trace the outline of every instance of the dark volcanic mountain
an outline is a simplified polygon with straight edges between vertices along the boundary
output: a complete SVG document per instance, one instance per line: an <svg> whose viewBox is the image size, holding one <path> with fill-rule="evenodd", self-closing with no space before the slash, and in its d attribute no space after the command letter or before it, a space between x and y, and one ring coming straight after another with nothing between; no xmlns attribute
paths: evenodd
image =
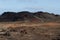
<svg viewBox="0 0 60 40"><path fill-rule="evenodd" d="M60 15L55 15L47 12L43 12L39 11L41 12L36 12L34 13L26 11L21 11L23 12L17 12L19 13L13 12L5 12L1 15L0 16L0 22L5 22L18 21L23 21L36 22L60 22Z"/></svg>

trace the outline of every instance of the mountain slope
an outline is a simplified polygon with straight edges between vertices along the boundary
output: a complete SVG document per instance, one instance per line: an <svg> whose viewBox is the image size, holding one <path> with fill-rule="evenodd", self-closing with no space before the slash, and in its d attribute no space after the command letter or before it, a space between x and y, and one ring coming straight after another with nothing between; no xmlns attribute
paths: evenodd
<svg viewBox="0 0 60 40"><path fill-rule="evenodd" d="M23 21L36 22L60 22L60 15L55 15L47 12L43 12L39 11L41 12L36 12L34 13L26 11L21 11L23 12L17 12L19 13L13 12L5 12L1 15L0 16L0 22L5 22L18 21Z"/></svg>

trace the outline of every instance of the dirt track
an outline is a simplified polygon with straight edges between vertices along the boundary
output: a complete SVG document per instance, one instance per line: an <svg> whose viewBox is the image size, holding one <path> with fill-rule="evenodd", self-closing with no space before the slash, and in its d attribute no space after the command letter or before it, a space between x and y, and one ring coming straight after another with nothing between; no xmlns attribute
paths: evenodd
<svg viewBox="0 0 60 40"><path fill-rule="evenodd" d="M51 27L60 26L60 23L36 23L38 24L32 23L7 23L9 24L5 23L0 23L0 27L6 27L4 28L9 27L15 27L26 26L26 27L33 26L33 27L36 26L44 26L49 27L50 26Z"/></svg>

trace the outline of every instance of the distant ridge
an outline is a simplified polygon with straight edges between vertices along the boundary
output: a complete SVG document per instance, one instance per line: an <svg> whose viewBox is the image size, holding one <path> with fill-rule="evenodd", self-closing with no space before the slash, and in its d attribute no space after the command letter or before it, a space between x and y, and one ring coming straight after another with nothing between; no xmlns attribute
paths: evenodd
<svg viewBox="0 0 60 40"><path fill-rule="evenodd" d="M0 22L12 22L19 21L23 21L36 22L60 22L60 15L57 15L46 12L41 12L43 11L36 12L34 13L26 11L21 11L23 12L16 12L18 13L14 12L5 12L1 15L0 16Z"/></svg>

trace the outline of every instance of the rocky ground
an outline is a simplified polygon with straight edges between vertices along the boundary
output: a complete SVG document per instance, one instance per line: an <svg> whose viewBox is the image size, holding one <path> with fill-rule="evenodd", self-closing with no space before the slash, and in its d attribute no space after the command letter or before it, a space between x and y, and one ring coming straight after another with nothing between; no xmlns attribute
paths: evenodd
<svg viewBox="0 0 60 40"><path fill-rule="evenodd" d="M55 24L53 23L48 24L50 23L45 23L48 25L43 24L42 26L40 23L41 26L36 25L38 26L21 26L17 25L16 27L11 26L13 27L6 27L8 28L3 27L3 29L1 26L0 31L0 40L60 40L60 25L56 25L56 22ZM13 24L15 23L10 23ZM58 24L59 24L59 23L58 22ZM1 25L1 24L0 23L0 25ZM6 25L6 24L5 23L5 25ZM8 25L8 24L7 23L7 25Z"/></svg>

